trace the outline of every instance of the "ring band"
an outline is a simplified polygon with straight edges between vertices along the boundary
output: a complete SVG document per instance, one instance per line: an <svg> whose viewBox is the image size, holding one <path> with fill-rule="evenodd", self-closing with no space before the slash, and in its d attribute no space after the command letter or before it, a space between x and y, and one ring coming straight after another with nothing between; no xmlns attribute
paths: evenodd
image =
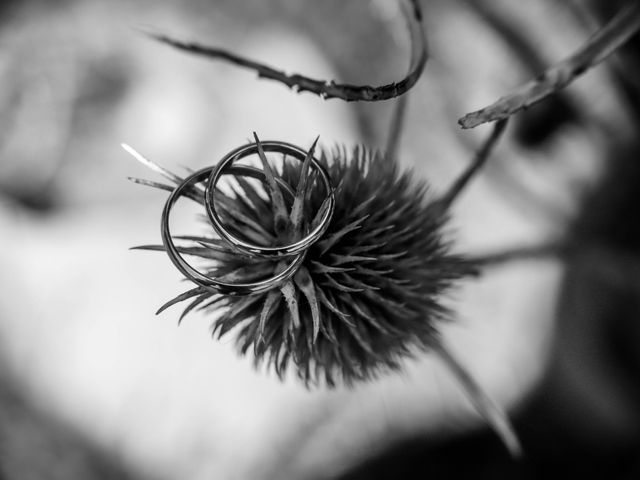
<svg viewBox="0 0 640 480"><path fill-rule="evenodd" d="M258 152L258 144L252 143L235 149L225 156L214 168L209 178L205 192L205 204L209 218L217 233L236 249L250 255L270 258L295 255L306 250L322 236L328 227L335 207L335 198L328 172L314 156L311 160L311 164L320 174L328 199L328 207L324 212L318 225L309 233L301 239L288 245L269 247L251 244L235 236L226 229L215 208L214 195L215 188L221 176L225 173L225 169L232 165L236 161ZM264 152L275 152L290 156L302 162L306 159L308 153L297 146L282 142L265 141L260 143Z"/></svg>
<svg viewBox="0 0 640 480"><path fill-rule="evenodd" d="M216 166L206 167L186 177L170 194L163 209L161 220L161 235L163 244L170 259L179 271L194 283L214 292L229 295L245 295L266 292L292 277L302 265L307 249L321 237L328 227L335 207L335 199L329 176L326 170L314 157L310 160L322 178L328 199L328 207L323 214L319 223L309 234L300 240L289 245L274 247L268 247L253 245L239 239L226 230L215 209L215 188L220 177L224 174L237 174L262 180L266 180L265 172L254 167L243 165L233 165L233 162L258 152L258 144L250 144L234 150L225 156ZM280 272L266 279L247 283L233 283L225 282L204 274L196 269L183 258L173 240L169 225L170 213L176 202L190 186L207 181L205 192L205 208L214 228L221 238L227 241L231 248L248 255L266 258L293 257L290 263ZM264 151L277 152L292 156L301 161L305 160L307 152L295 146L281 142L261 142ZM276 180L286 193L294 197L296 192L281 178L276 176Z"/></svg>
<svg viewBox="0 0 640 480"><path fill-rule="evenodd" d="M211 173L214 167L206 167L185 178L172 192L165 203L161 219L161 231L162 241L166 251L172 262L180 272L196 284L215 292L230 295L245 295L264 292L285 281L295 274L304 260L305 252L296 255L291 263L282 271L274 276L261 281L245 283L234 283L224 282L199 272L182 257L172 238L169 225L170 212L177 201L183 194L185 189L196 183L203 182ZM259 169L251 169L261 173Z"/></svg>

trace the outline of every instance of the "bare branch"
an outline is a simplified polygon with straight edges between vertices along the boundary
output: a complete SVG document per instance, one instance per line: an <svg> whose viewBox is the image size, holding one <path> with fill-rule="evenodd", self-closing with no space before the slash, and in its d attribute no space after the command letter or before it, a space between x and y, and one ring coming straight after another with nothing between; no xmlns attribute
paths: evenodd
<svg viewBox="0 0 640 480"><path fill-rule="evenodd" d="M457 121L463 128L472 128L484 123L505 119L517 112L530 106L544 99L550 95L564 88L571 83L578 77L613 53L640 29L640 3L636 0L630 0L604 27L597 32L579 49L575 53L549 68L537 78L523 85L508 95L501 98L491 105L480 110L468 114Z"/></svg>
<svg viewBox="0 0 640 480"><path fill-rule="evenodd" d="M505 249L500 249L500 251L466 256L465 259L479 268L490 267L496 267L518 261L537 260L548 258L566 259L577 254L580 251L587 252L590 247L583 246L582 248L567 240L559 239L536 245L516 247Z"/></svg>
<svg viewBox="0 0 640 480"><path fill-rule="evenodd" d="M404 127L408 100L408 93L396 99L392 114L387 141L385 149L385 158L393 161L396 157Z"/></svg>
<svg viewBox="0 0 640 480"><path fill-rule="evenodd" d="M549 260L557 260L572 264L583 265L598 279L606 280L610 284L622 289L637 292L640 285L640 258L636 253L617 249L609 245L586 242L581 238L559 238L535 245L508 248L493 252L465 256L465 260L469 262L476 267L478 274L483 273L485 268L494 268L509 265L514 262Z"/></svg>
<svg viewBox="0 0 640 480"><path fill-rule="evenodd" d="M522 447L513 426L504 410L492 400L467 370L449 351L443 344L437 344L433 346L434 351L439 355L441 359L454 375L477 411L487 422L501 440L514 459L522 457Z"/></svg>
<svg viewBox="0 0 640 480"><path fill-rule="evenodd" d="M472 162L466 170L457 178L444 196L440 200L441 204L447 209L453 202L464 189L469 182L485 163L489 156L494 146L501 136L506 126L507 120L501 120L495 124L494 128L479 150L476 153Z"/></svg>
<svg viewBox="0 0 640 480"><path fill-rule="evenodd" d="M367 85L341 84L331 81L314 79L298 74L289 75L284 72L264 64L235 54L224 49L207 46L191 42L181 41L159 33L143 31L149 37L184 51L209 58L222 60L257 72L259 77L277 81L299 92L306 91L319 95L324 99L337 98L347 101L380 101L397 97L405 93L415 85L421 75L427 60L427 44L422 25L422 11L418 0L401 0L407 21L410 36L412 53L408 74L401 81L375 87Z"/></svg>

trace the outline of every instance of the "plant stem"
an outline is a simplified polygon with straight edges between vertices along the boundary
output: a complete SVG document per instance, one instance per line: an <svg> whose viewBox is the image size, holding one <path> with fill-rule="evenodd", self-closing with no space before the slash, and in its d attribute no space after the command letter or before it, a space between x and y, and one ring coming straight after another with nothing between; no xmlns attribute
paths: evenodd
<svg viewBox="0 0 640 480"><path fill-rule="evenodd" d="M573 54L547 69L544 73L513 91L509 95L502 97L492 104L480 110L475 111L464 116L457 122L465 129L472 128L484 123L506 119L515 113L540 101L566 87L578 77L613 53L636 33L640 28L640 3L636 0L630 0L606 25L597 32L580 48Z"/></svg>
<svg viewBox="0 0 640 480"><path fill-rule="evenodd" d="M486 393L468 371L449 351L443 344L439 343L434 346L434 350L456 378L477 411L487 422L501 440L507 449L514 458L520 458L522 455L522 447L515 431L507 415L502 408L497 405Z"/></svg>

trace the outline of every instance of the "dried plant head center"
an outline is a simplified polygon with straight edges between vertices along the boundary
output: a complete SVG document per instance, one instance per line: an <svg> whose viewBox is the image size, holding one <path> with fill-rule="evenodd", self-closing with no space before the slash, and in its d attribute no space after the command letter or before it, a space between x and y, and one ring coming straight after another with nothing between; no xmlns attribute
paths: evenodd
<svg viewBox="0 0 640 480"><path fill-rule="evenodd" d="M196 308L218 312L213 329L220 336L234 331L241 353L253 352L257 363L267 362L282 377L291 363L305 384L323 382L332 387L339 379L346 384L375 377L381 372L400 368L403 358L438 343L438 324L448 318L448 311L442 304L443 297L455 281L476 271L473 264L451 251L451 241L446 237L447 205L433 194L427 184L398 169L396 163L358 146L349 152L342 147L314 158L315 142L303 158L302 151L282 142L262 142L256 137L256 142L233 151L216 166L201 170L184 179L173 178L178 184L166 203L162 224L163 245L149 247L166 250L175 266L198 286L175 300L192 299L185 313ZM168 227L170 211L178 197L183 195L202 203L210 222L209 235L178 237L184 244L177 247ZM259 152L263 169L232 164L241 152ZM222 175L232 176L235 184L224 191L215 186ZM194 270L182 255L204 259L202 271ZM273 163L273 152L282 156L280 169ZM247 173L260 182L247 181Z"/></svg>
<svg viewBox="0 0 640 480"><path fill-rule="evenodd" d="M307 151L284 142L261 142L255 133L255 142L238 148L226 155L219 163L182 178L145 159L129 146L123 146L134 156L172 182L175 186L137 179L133 181L170 191L161 219L162 245L148 245L137 248L165 251L180 273L197 285L161 306L159 312L174 304L189 300L179 320L195 309L212 313L214 336L234 335L240 354L252 353L256 365L266 364L282 379L290 369L308 386L323 384L330 387L373 379L383 373L401 369L405 359L425 350L438 353L459 377L478 408L514 455L520 452L518 441L503 413L488 398L441 343L439 326L452 317L443 303L448 291L460 280L476 274L481 263L454 252L447 230L450 206L486 160L507 123L498 122L470 165L443 194L435 195L425 181L416 179L409 171L401 171L393 159L361 147L323 150L316 159L316 141ZM172 236L169 225L171 210L178 199L184 196L204 206L211 227L205 236ZM237 160L253 152L258 154L263 169L233 164ZM221 176L232 175L235 185L224 190L216 188ZM205 265L198 271L184 257L199 257ZM266 152L281 154L281 165L278 169Z"/></svg>

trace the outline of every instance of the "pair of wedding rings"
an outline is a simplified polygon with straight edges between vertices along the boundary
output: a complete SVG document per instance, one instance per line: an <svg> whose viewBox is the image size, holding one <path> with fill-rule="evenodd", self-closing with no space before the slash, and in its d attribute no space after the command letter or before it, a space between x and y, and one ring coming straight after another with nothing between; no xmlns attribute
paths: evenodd
<svg viewBox="0 0 640 480"><path fill-rule="evenodd" d="M235 165L238 161L258 153L260 146L265 153L274 152L303 162L309 153L298 147L287 143L274 141L267 141L247 144L228 153L217 165L201 169L183 179L170 194L165 204L161 219L161 235L166 252L177 269L194 283L214 292L229 295L245 295L264 292L274 288L293 276L303 263L306 252L325 232L331 220L335 206L335 199L330 177L326 169L315 157L311 157L311 167L318 173L327 197L327 208L323 211L318 224L301 239L286 245L266 246L252 244L230 232L224 224L216 207L215 194L219 181L223 175L240 175L266 182L266 175L264 171L248 165ZM289 259L286 268L265 279L253 282L241 283L230 283L212 277L197 270L184 259L174 241L169 227L170 213L179 198L186 195L200 184L204 186L204 206L211 224L219 237L225 241L231 249L241 254L253 257L279 259ZM296 193L292 189L282 178L276 177L278 185L292 196Z"/></svg>

